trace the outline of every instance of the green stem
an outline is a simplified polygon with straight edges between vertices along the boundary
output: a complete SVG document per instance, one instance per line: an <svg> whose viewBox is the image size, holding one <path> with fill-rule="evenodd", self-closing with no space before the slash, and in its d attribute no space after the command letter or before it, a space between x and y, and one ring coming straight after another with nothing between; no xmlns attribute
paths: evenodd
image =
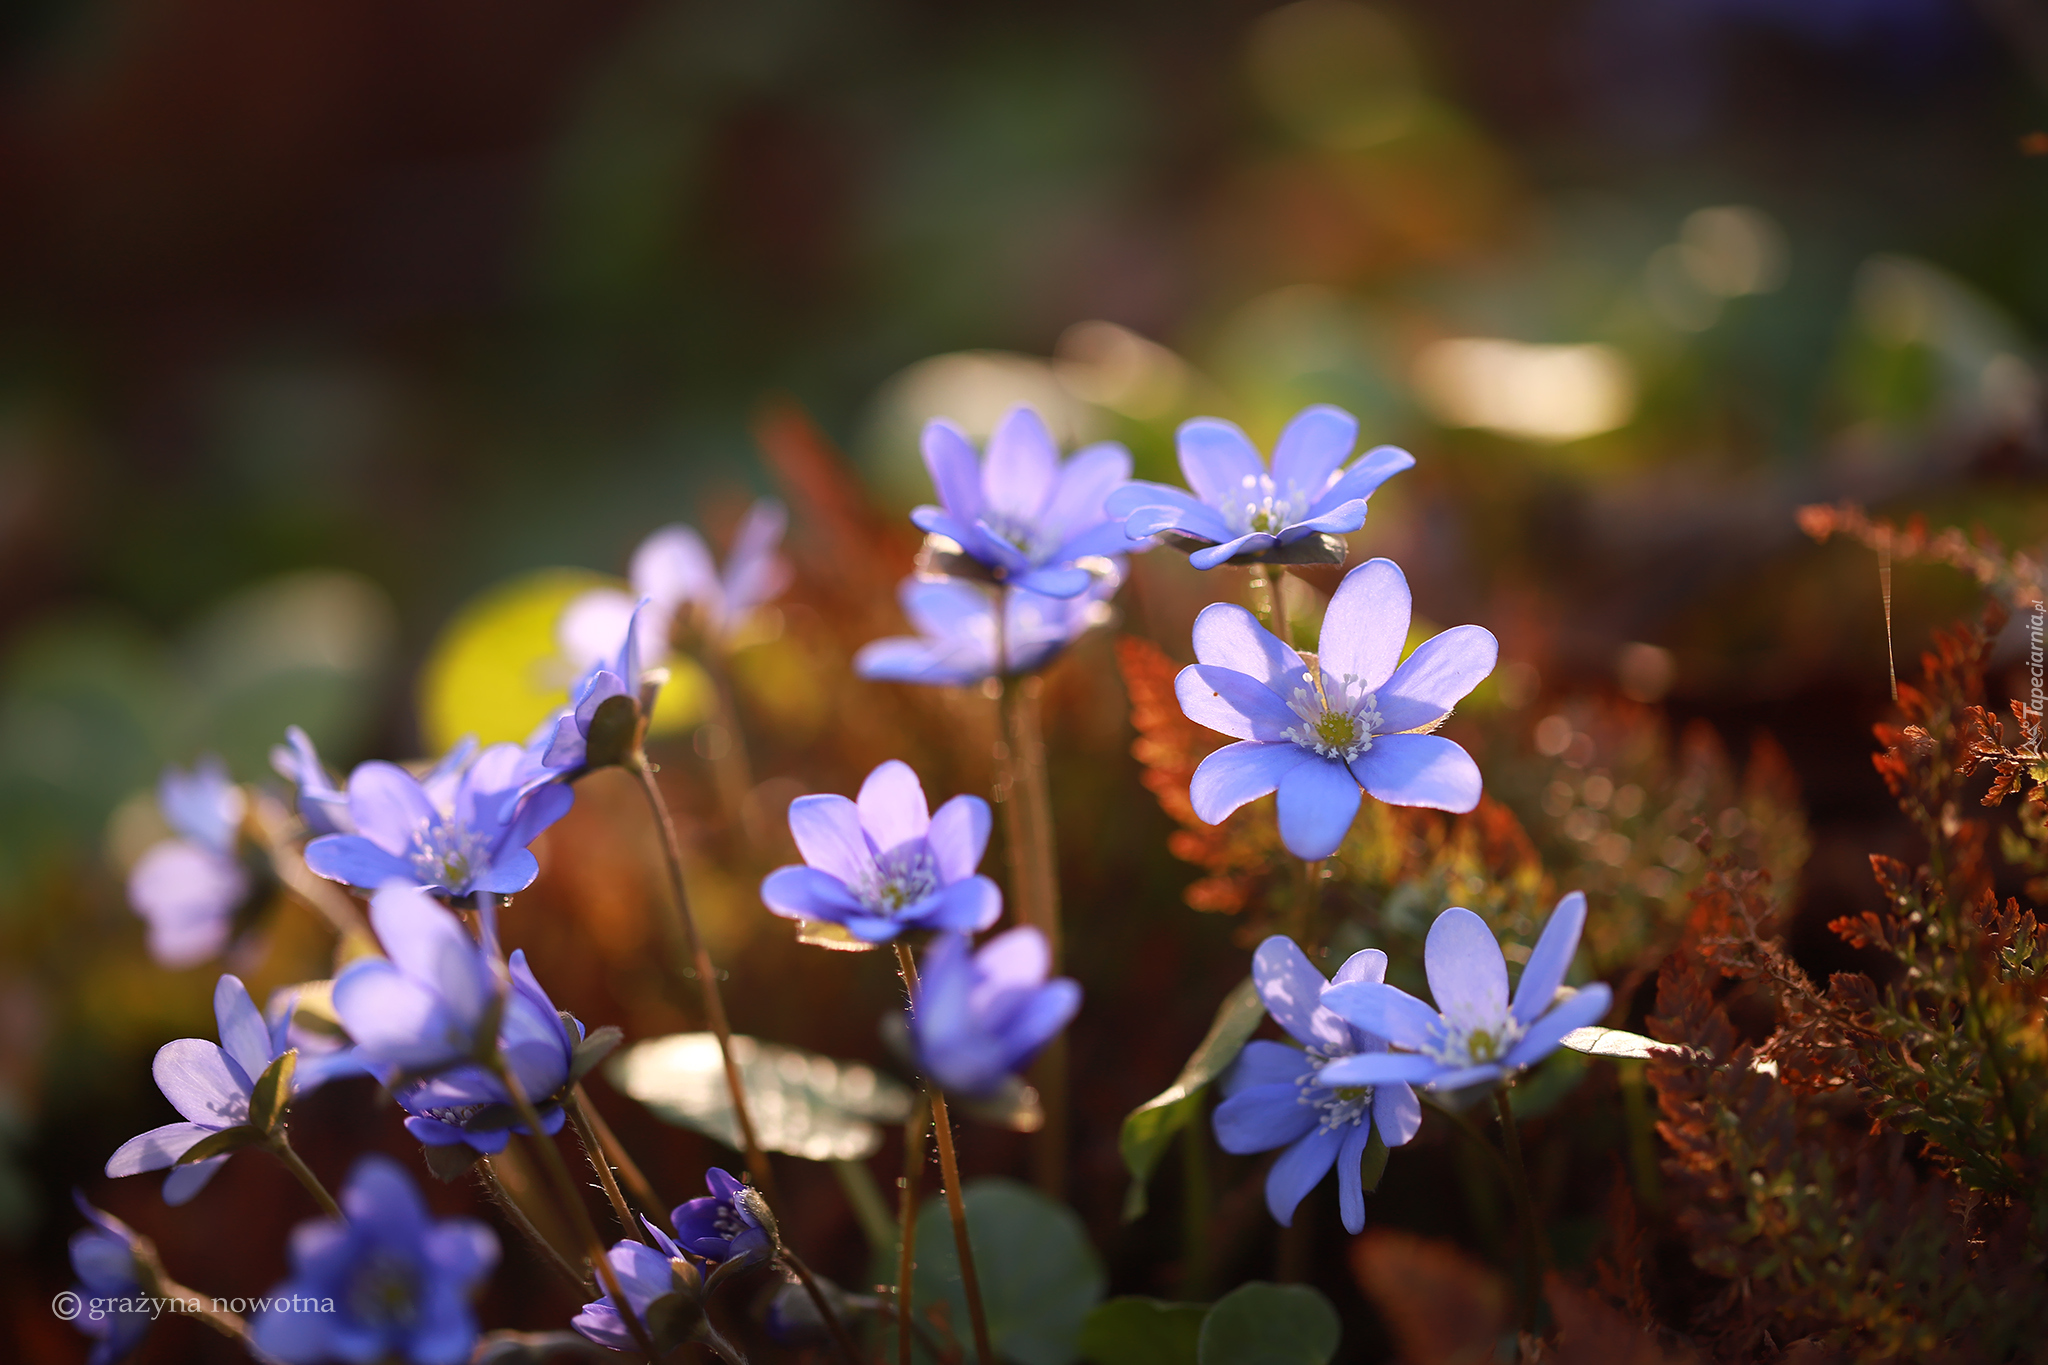
<svg viewBox="0 0 2048 1365"><path fill-rule="evenodd" d="M828 1300L808 1267L795 1253L785 1248L780 1253L782 1262L796 1277L830 1332L836 1348L846 1365L860 1365L860 1356L840 1315Z"/></svg>
<svg viewBox="0 0 2048 1365"><path fill-rule="evenodd" d="M491 1066L527 1130L530 1144L540 1151L542 1163L556 1187L557 1198L584 1242L590 1263L638 1345L651 1363L659 1357L646 1327L623 1292L600 1237L574 1179L555 1144L547 1138L537 1112L520 1081L501 1053L491 1058Z"/></svg>
<svg viewBox="0 0 2048 1365"><path fill-rule="evenodd" d="M1537 1220L1508 1091L1504 1086L1495 1092L1508 1168L1511 1174L1510 1187L1521 1226L1525 1265L1525 1279L1523 1297L1523 1323L1525 1331L1537 1331L1537 1314L1542 1277L1548 1260L1542 1229Z"/></svg>
<svg viewBox="0 0 2048 1365"><path fill-rule="evenodd" d="M744 1083L732 1050L731 1032L718 983L717 972L695 924L684 881L680 845L667 805L652 771L642 755L630 763L640 782L661 836L671 891L672 937L679 937L690 958L680 974L696 976L706 1018L718 1041L730 1095L751 1179L773 1208L779 1204L771 1167L761 1146L747 1105Z"/></svg>
<svg viewBox="0 0 2048 1365"><path fill-rule="evenodd" d="M344 1213L333 1197L291 1146L281 1126L271 1139L270 1146L272 1151L307 1191L312 1195L329 1217L339 1221L346 1221Z"/></svg>
<svg viewBox="0 0 2048 1365"><path fill-rule="evenodd" d="M917 1185L924 1159L924 1132L928 1120L925 1102L921 1094L913 1102L912 1110L904 1125L905 1142L903 1172L899 1179L898 1273L895 1300L895 1308L898 1326L899 1365L912 1365L913 1294L912 1289L916 1225Z"/></svg>
<svg viewBox="0 0 2048 1365"><path fill-rule="evenodd" d="M931 1109L943 1184L978 1361L983 1365L995 1365L965 1211L947 1104L942 1088L927 1080L925 1090ZM899 941L895 948L907 993L915 1000L917 973L910 949Z"/></svg>
<svg viewBox="0 0 2048 1365"><path fill-rule="evenodd" d="M697 1338L722 1360L731 1365L746 1365L746 1356L712 1325L708 1312L699 1321Z"/></svg>
<svg viewBox="0 0 2048 1365"><path fill-rule="evenodd" d="M489 1157L481 1157L477 1163L477 1170L493 1201L500 1207L514 1227L548 1262L574 1285L579 1293L589 1294L592 1282L588 1277L578 1272L554 1244L542 1233L499 1175Z"/></svg>
<svg viewBox="0 0 2048 1365"><path fill-rule="evenodd" d="M577 1134L587 1160L598 1176L624 1234L646 1245L652 1245L647 1235L633 1217L602 1147L581 1103L580 1086L572 1091L564 1107Z"/></svg>

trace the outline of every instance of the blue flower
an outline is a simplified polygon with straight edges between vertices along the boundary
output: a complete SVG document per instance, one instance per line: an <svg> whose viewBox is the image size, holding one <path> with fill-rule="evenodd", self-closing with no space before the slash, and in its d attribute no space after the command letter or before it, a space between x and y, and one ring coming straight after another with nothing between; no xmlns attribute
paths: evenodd
<svg viewBox="0 0 2048 1365"><path fill-rule="evenodd" d="M216 956L228 942L236 910L248 900L252 889L251 875L236 856L238 831L247 803L218 757L203 757L189 774L171 766L159 780L157 805L176 837L153 844L134 865L126 887L130 903L148 925L148 947L155 961L172 968L191 966Z"/></svg>
<svg viewBox="0 0 2048 1365"><path fill-rule="evenodd" d="M1120 443L1102 443L1082 449L1063 464L1054 439L1035 410L1020 404L1002 418L989 440L984 464L961 428L941 418L930 421L923 432L922 453L942 505L915 507L910 518L921 530L956 544L961 554L985 567L996 580L1053 598L1071 598L1087 590L1092 578L1108 571L1107 557L1149 547L1124 533L1121 516L1113 519L1103 510L1107 496L1130 479L1132 457Z"/></svg>
<svg viewBox="0 0 2048 1365"><path fill-rule="evenodd" d="M680 523L655 530L636 550L630 568L631 593L612 588L596 588L573 599L557 624L557 640L566 656L580 668L612 656L637 603L647 601L638 644L643 657L658 661L668 655L670 631L684 607L692 608L695 629L715 640L728 641L760 608L784 591L791 578L791 567L778 551L788 518L780 503L767 499L755 502L736 537L721 574L698 532Z"/></svg>
<svg viewBox="0 0 2048 1365"><path fill-rule="evenodd" d="M695 1290L699 1286L678 1280L677 1263L685 1264L684 1249L643 1217L642 1222L654 1245L630 1239L617 1241L606 1255L634 1318L649 1329L649 1338L665 1346L647 1320L654 1303L673 1294ZM611 1350L637 1353L641 1348L633 1330L609 1292L583 1307L569 1325L588 1339Z"/></svg>
<svg viewBox="0 0 2048 1365"><path fill-rule="evenodd" d="M947 934L936 939L925 955L919 987L911 1008L910 1035L920 1071L944 1088L967 1097L990 1096L1027 1065L1071 1019L1081 1005L1079 984L1068 978L1049 979L1050 952L1043 934L1034 927L1019 927L992 938L976 952L963 934Z"/></svg>
<svg viewBox="0 0 2048 1365"><path fill-rule="evenodd" d="M765 1258L774 1250L771 1236L743 1201L737 1201L734 1196L746 1186L721 1168L709 1168L705 1178L709 1195L688 1201L672 1210L671 1221L676 1230L675 1243L683 1250L713 1264L730 1262L745 1263Z"/></svg>
<svg viewBox="0 0 2048 1365"><path fill-rule="evenodd" d="M1277 789L1279 829L1288 851L1306 860L1328 857L1341 843L1361 803L1360 788L1386 803L1466 812L1477 806L1483 785L1472 757L1450 740L1429 733L1494 666L1499 648L1492 634L1479 626L1459 626L1429 639L1399 663L1412 615L1409 588L1397 564L1377 558L1349 572L1333 596L1322 624L1316 670L1238 606L1220 603L1204 608L1193 629L1196 663L1176 678L1176 693L1188 718L1240 740L1207 756L1192 777L1190 795L1197 816L1214 825L1246 803Z"/></svg>
<svg viewBox="0 0 2048 1365"><path fill-rule="evenodd" d="M144 1286L145 1274L138 1255L139 1238L125 1223L91 1206L81 1195L73 1194L78 1209L95 1226L75 1232L69 1241L70 1261L79 1281L75 1292L90 1306L99 1301L98 1310L81 1312L73 1323L81 1332L96 1339L87 1365L111 1365L133 1351L147 1334L155 1313L147 1306L132 1306L153 1291ZM111 1308L109 1300L131 1304L125 1308Z"/></svg>
<svg viewBox="0 0 2048 1365"><path fill-rule="evenodd" d="M1172 486L1142 481L1124 485L1107 499L1106 512L1125 519L1124 530L1134 539L1164 534L1191 551L1190 564L1204 570L1229 562L1254 562L1286 546L1320 533L1343 534L1358 530L1367 518L1367 499L1386 479L1414 465L1413 456L1393 446L1380 446L1341 468L1357 437L1357 419L1335 407L1319 404L1305 409L1286 426L1274 448L1271 469L1240 428L1218 418L1197 418L1184 423L1178 433L1179 462L1192 494Z"/></svg>
<svg viewBox="0 0 2048 1365"><path fill-rule="evenodd" d="M287 744L273 746L269 755L272 769L296 787L298 812L308 831L315 836L339 833L355 833L354 824L348 813L348 799L345 791L337 787L321 761L310 738L303 729L294 725L286 730Z"/></svg>
<svg viewBox="0 0 2048 1365"><path fill-rule="evenodd" d="M855 656L855 669L863 679L943 686L971 686L995 675L1016 676L1040 670L1085 632L1112 619L1108 602L1121 582L1123 562L1113 561L1108 572L1097 574L1077 597L1052 598L1020 588L990 589L965 579L911 576L899 588L899 602L918 635L886 638L864 645ZM998 670L996 602L1004 602L1003 666Z"/></svg>
<svg viewBox="0 0 2048 1365"><path fill-rule="evenodd" d="M566 773L584 768L589 761L588 739L599 708L613 697L627 697L637 709L652 700L643 694L642 646L643 622L652 602L644 597L624 624L612 655L594 664L572 692L572 705L554 721L551 732L545 725L535 734L548 733L548 743L537 759L539 770L530 781L553 775L554 769ZM526 751L530 759L536 746L530 741ZM611 761L609 754L601 761Z"/></svg>
<svg viewBox="0 0 2048 1365"><path fill-rule="evenodd" d="M220 1045L200 1039L180 1039L165 1044L156 1055L152 1069L158 1087L184 1120L155 1128L125 1142L106 1162L105 1175L120 1177L171 1167L163 1186L163 1198L171 1205L184 1204L199 1192L228 1157L226 1153L183 1165L175 1164L192 1146L220 1131L247 1123L255 1083L278 1057L291 1048L288 1014L267 1025L239 978L223 974L217 983L214 1002ZM290 1096L299 1097L338 1077L362 1071L360 1059L346 1048L297 1060Z"/></svg>
<svg viewBox="0 0 2048 1365"><path fill-rule="evenodd" d="M479 1331L469 1299L499 1259L499 1242L487 1225L469 1218L433 1220L412 1181L392 1159L374 1154L360 1159L337 1198L347 1220L317 1219L298 1224L291 1237L292 1276L271 1292L271 1304L250 1325L257 1349L290 1365L310 1365L325 1361L370 1362L398 1359L421 1365L456 1365L469 1359Z"/></svg>
<svg viewBox="0 0 2048 1365"><path fill-rule="evenodd" d="M420 1142L437 1147L464 1143L486 1153L503 1150L511 1132L525 1132L509 1108L511 1097L497 1078L476 1060L493 1044L485 1032L501 988L488 951L472 939L454 914L417 888L396 882L379 891L372 901L369 919L388 957L359 959L343 970L333 988L334 1008L365 1061L383 1073L398 1103L410 1116L404 1125ZM567 1087L581 1025L574 1036L531 972L522 951L514 951L495 1043L551 1135L564 1123L559 1093Z"/></svg>
<svg viewBox="0 0 2048 1365"><path fill-rule="evenodd" d="M1254 956L1253 977L1268 1012L1302 1047L1262 1040L1250 1042L1221 1081L1225 1098L1211 1116L1218 1143L1227 1152L1245 1154L1286 1146L1267 1174L1266 1195L1269 1211L1278 1224L1289 1227L1296 1207L1335 1165L1338 1171L1340 1208L1345 1228L1354 1235L1363 1229L1366 1216L1360 1166L1375 1126L1388 1147L1406 1144L1419 1129L1422 1109L1410 1086L1398 1081L1359 1086L1338 1086L1329 1080L1329 1068L1345 1057L1386 1053L1386 1040L1352 1026L1321 1002L1330 986L1293 940L1277 935L1264 940ZM1336 984L1383 980L1387 958L1381 950L1369 949L1351 955L1332 979Z"/></svg>
<svg viewBox="0 0 2048 1365"><path fill-rule="evenodd" d="M538 875L538 862L526 846L568 811L574 796L567 786L551 783L534 788L532 757L520 744L504 743L491 746L451 773L444 763L423 782L395 764L373 761L357 766L348 783L348 810L356 833L324 835L307 844L306 865L323 877L368 890L398 879L457 899L479 891L508 895L527 888Z"/></svg>
<svg viewBox="0 0 2048 1365"><path fill-rule="evenodd" d="M1322 1002L1354 1026L1385 1038L1405 1052L1364 1055L1331 1064L1323 1073L1330 1084L1357 1085L1403 1080L1430 1090L1451 1090L1509 1079L1556 1049L1566 1034L1599 1021L1612 1005L1610 987L1598 982L1575 991L1561 990L1583 928L1587 907L1584 893L1575 891L1561 898L1532 952L1510 1003L1505 957L1482 918L1461 907L1448 908L1434 922L1425 942L1425 971L1437 1010L1390 985L1367 981L1331 987Z"/></svg>
<svg viewBox="0 0 2048 1365"><path fill-rule="evenodd" d="M987 803L972 795L957 795L931 814L917 775L902 761L890 760L871 771L856 801L834 794L799 796L789 807L789 828L805 864L780 867L765 877L760 894L770 911L787 918L838 924L868 943L888 941L907 930L974 932L992 925L1001 913L1001 894L992 880L976 873L990 834L991 817Z"/></svg>

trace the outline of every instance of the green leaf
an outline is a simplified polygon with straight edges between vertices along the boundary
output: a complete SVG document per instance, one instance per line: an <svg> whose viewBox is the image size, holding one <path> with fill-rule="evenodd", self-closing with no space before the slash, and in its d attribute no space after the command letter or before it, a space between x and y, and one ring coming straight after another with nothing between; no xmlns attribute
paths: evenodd
<svg viewBox="0 0 2048 1365"><path fill-rule="evenodd" d="M1016 1181L985 1177L965 1184L963 1200L992 1342L998 1356L1017 1365L1071 1365L1083 1325L1105 1291L1105 1274L1077 1213ZM928 1200L918 1214L914 1298L927 1304L943 1300L957 1335L967 1340L969 1323L948 1209L942 1196Z"/></svg>
<svg viewBox="0 0 2048 1365"><path fill-rule="evenodd" d="M640 736L640 713L637 697L616 695L601 702L591 719L586 738L586 767L593 768L622 765L637 750Z"/></svg>
<svg viewBox="0 0 2048 1365"><path fill-rule="evenodd" d="M749 1098L750 1112L763 1148L815 1160L862 1160L880 1148L882 1125L901 1124L909 1115L913 1092L904 1084L867 1066L835 1060L793 1048L764 1043L742 1035L732 1037L734 1057ZM709 1032L666 1036L637 1043L615 1054L604 1066L610 1082L669 1122L700 1132L738 1150L740 1143L717 1038Z"/></svg>
<svg viewBox="0 0 2048 1365"><path fill-rule="evenodd" d="M800 943L833 951L850 952L867 952L879 949L882 944L857 938L842 926L828 921L798 920L796 924L796 939Z"/></svg>
<svg viewBox="0 0 2048 1365"><path fill-rule="evenodd" d="M213 1157L227 1154L265 1141L266 1135L252 1126L244 1124L218 1131L199 1141L178 1158L176 1165L190 1165Z"/></svg>
<svg viewBox="0 0 2048 1365"><path fill-rule="evenodd" d="M617 1026L607 1025L590 1032L573 1050L569 1071L570 1083L578 1081L617 1048L623 1040L623 1033Z"/></svg>
<svg viewBox="0 0 2048 1365"><path fill-rule="evenodd" d="M451 1182L461 1177L481 1158L482 1153L464 1142L445 1145L427 1145L422 1147L424 1159L431 1173L444 1182Z"/></svg>
<svg viewBox="0 0 2048 1365"><path fill-rule="evenodd" d="M1168 1302L1149 1298L1131 1296L1112 1299L1098 1306L1085 1322L1077 1345L1084 1359L1096 1365L1197 1365L1199 1335L1210 1305Z"/></svg>
<svg viewBox="0 0 2048 1365"><path fill-rule="evenodd" d="M1200 1112L1201 1093L1237 1056L1266 1013L1252 978L1247 977L1223 999L1208 1031L1172 1085L1125 1117L1119 1147L1133 1179L1122 1214L1127 1223L1142 1215L1146 1207L1146 1186L1173 1136Z"/></svg>
<svg viewBox="0 0 2048 1365"><path fill-rule="evenodd" d="M1281 1285L1255 1281L1243 1285L1215 1303L1203 1323L1199 1337L1198 1365L1327 1365L1338 1348L1342 1331L1336 1311L1320 1292L1306 1285Z"/></svg>
<svg viewBox="0 0 2048 1365"><path fill-rule="evenodd" d="M1367 1194L1375 1191L1388 1166L1390 1151L1378 1126L1375 1124L1371 1133L1368 1146L1361 1159L1361 1178L1362 1190Z"/></svg>
<svg viewBox="0 0 2048 1365"><path fill-rule="evenodd" d="M291 1097L291 1088L298 1054L296 1049L288 1049L271 1062L257 1080L252 1091L249 1114L249 1124L266 1137L274 1131Z"/></svg>

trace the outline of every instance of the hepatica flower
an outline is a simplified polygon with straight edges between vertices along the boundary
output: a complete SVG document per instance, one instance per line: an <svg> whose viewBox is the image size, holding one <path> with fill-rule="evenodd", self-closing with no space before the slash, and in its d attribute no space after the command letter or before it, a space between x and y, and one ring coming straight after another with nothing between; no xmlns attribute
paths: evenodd
<svg viewBox="0 0 2048 1365"><path fill-rule="evenodd" d="M612 588L594 589L573 599L557 625L557 639L565 654L580 668L613 656L624 628L641 600L649 604L643 615L640 648L645 658L658 661L668 655L670 630L685 606L694 611L699 629L713 640L727 640L757 611L787 588L792 569L778 551L788 519L781 503L766 499L755 502L736 537L721 573L698 532L680 523L656 530L637 548L629 569L631 593Z"/></svg>
<svg viewBox="0 0 2048 1365"><path fill-rule="evenodd" d="M323 877L369 890L397 879L456 899L479 891L508 895L526 888L538 876L538 862L526 846L564 814L574 800L570 788L552 783L532 788L532 757L519 744L503 743L486 748L453 775L438 769L423 782L393 763L374 761L357 766L348 783L348 811L356 833L323 835L307 844L306 865Z"/></svg>
<svg viewBox="0 0 2048 1365"><path fill-rule="evenodd" d="M297 725L286 730L287 744L271 747L270 758L272 769L296 787L298 812L308 831L315 836L356 831L349 815L347 793L336 785L321 761L309 736Z"/></svg>
<svg viewBox="0 0 2048 1365"><path fill-rule="evenodd" d="M1386 803L1466 812L1477 806L1483 785L1472 757L1450 740L1429 733L1495 666L1498 642L1481 626L1459 626L1431 638L1400 663L1412 611L1406 578L1391 560L1375 559L1348 572L1328 606L1316 655L1304 657L1265 630L1246 609L1213 603L1198 616L1192 636L1197 662L1176 677L1176 693L1189 719L1239 739L1205 758L1191 780L1191 803L1202 820L1215 824L1246 803L1277 789L1279 831L1288 850L1304 860L1328 857L1341 843L1359 807L1361 789Z"/></svg>
<svg viewBox="0 0 2048 1365"><path fill-rule="evenodd" d="M194 965L217 955L228 941L236 912L253 890L250 874L236 856L238 832L246 800L219 759L208 755L188 773L167 767L158 784L158 807L176 837L153 844L133 866L127 888L130 903L148 925L148 945L153 958L163 966L175 968Z"/></svg>
<svg viewBox="0 0 2048 1365"><path fill-rule="evenodd" d="M82 1312L72 1321L81 1332L96 1339L87 1365L111 1365L133 1351L145 1337L155 1315L148 1303L134 1304L152 1292L143 1286L144 1273L137 1254L138 1237L126 1224L88 1204L81 1195L73 1195L78 1208L93 1226L73 1234L69 1243L70 1261L79 1282L74 1292L85 1301L120 1301L134 1306L112 1308L101 1313Z"/></svg>
<svg viewBox="0 0 2048 1365"><path fill-rule="evenodd" d="M855 657L855 669L864 679L944 686L971 686L993 676L1014 676L1038 671L1088 630L1112 619L1108 601L1121 583L1122 563L1116 560L1107 572L1096 574L1079 595L1067 598L1050 597L1021 588L991 590L970 580L912 576L899 587L899 602L918 635L877 640L862 647ZM1003 611L1002 666L997 663L997 604Z"/></svg>
<svg viewBox="0 0 2048 1365"><path fill-rule="evenodd" d="M908 930L974 932L992 925L1001 912L1001 894L992 880L976 873L991 830L988 804L975 795L957 795L931 814L918 777L903 761L889 760L868 775L856 801L834 794L799 796L789 808L789 829L806 864L779 867L764 880L760 893L769 910L786 918L835 923L863 941L885 942Z"/></svg>
<svg viewBox="0 0 2048 1365"><path fill-rule="evenodd" d="M736 1197L746 1186L721 1168L710 1168L706 1174L707 1195L688 1201L672 1210L671 1221L676 1230L675 1243L683 1250L713 1264L756 1261L770 1254L774 1247L770 1235L744 1201Z"/></svg>
<svg viewBox="0 0 2048 1365"><path fill-rule="evenodd" d="M690 1273L688 1282L678 1277L678 1266L688 1268L684 1248L643 1217L642 1224L653 1245L628 1238L615 1243L606 1254L633 1317L648 1329L649 1338L659 1346L673 1346L650 1320L651 1309L662 1300L676 1294L693 1294L701 1285L701 1279ZM582 1308L569 1324L586 1338L610 1350L636 1353L641 1349L630 1324L608 1292ZM677 1222L688 1205L674 1211Z"/></svg>
<svg viewBox="0 0 2048 1365"><path fill-rule="evenodd" d="M1345 467L1357 434L1357 420L1337 407L1320 405L1308 407L1289 422L1276 443L1270 468L1240 428L1218 418L1197 418L1184 423L1178 433L1178 459L1189 490L1143 481L1126 484L1109 497L1105 510L1124 521L1124 530L1132 539L1163 535L1190 550L1190 563L1203 570L1229 562L1255 562L1319 533L1344 534L1360 529L1366 519L1368 498L1387 478L1414 465L1413 456L1393 446L1379 446Z"/></svg>
<svg viewBox="0 0 2048 1365"><path fill-rule="evenodd" d="M1324 1074L1334 1084L1378 1084L1400 1079L1433 1090L1451 1090L1508 1079L1555 1050L1567 1033L1603 1018L1611 1004L1610 988L1598 982L1559 996L1584 925L1587 903L1582 891L1561 898L1532 952L1511 1001L1504 955L1484 920L1464 907L1445 909L1432 926L1425 943L1425 970L1436 1009L1390 985L1363 981L1330 988L1322 1002L1354 1026L1380 1035L1406 1051L1357 1057L1329 1065Z"/></svg>
<svg viewBox="0 0 2048 1365"><path fill-rule="evenodd" d="M226 1153L183 1165L175 1164L191 1147L219 1132L248 1123L255 1083L290 1046L287 1016L267 1025L239 978L224 974L217 983L214 1002L220 1045L200 1039L180 1039L165 1044L156 1055L152 1070L159 1089L184 1120L147 1131L123 1144L106 1163L105 1174L118 1177L173 1167L162 1188L165 1202L183 1205L200 1191L228 1157ZM337 1077L362 1070L353 1051L341 1049L314 1058L301 1057L293 1073L291 1096L298 1097Z"/></svg>
<svg viewBox="0 0 2048 1365"><path fill-rule="evenodd" d="M538 761L544 770L573 771L585 767L590 760L589 744L592 727L603 704L616 696L628 698L637 708L650 698L643 698L642 645L643 623L653 603L644 597L628 618L609 657L594 665L572 693L572 705L557 721L548 744ZM607 744L615 748L619 737L609 737ZM614 755L601 754L601 761L614 761Z"/></svg>
<svg viewBox="0 0 2048 1365"><path fill-rule="evenodd" d="M398 883L377 892L369 916L387 957L358 959L342 971L333 988L334 1008L364 1060L384 1074L415 1138L432 1147L465 1144L485 1153L503 1150L512 1132L522 1132L505 1087L477 1060L494 1042L486 1034L500 987L487 950L472 939L454 914L418 889ZM531 972L522 950L512 953L509 980L495 1043L551 1136L564 1122L559 1093L568 1083L582 1026L573 1034Z"/></svg>
<svg viewBox="0 0 2048 1365"><path fill-rule="evenodd" d="M985 459L978 456L966 434L949 421L934 418L923 430L922 453L942 505L915 507L910 518L921 530L953 542L962 554L983 566L998 581L1053 598L1071 598L1087 590L1092 578L1109 571L1108 557L1148 547L1125 534L1121 517L1112 518L1103 510L1106 497L1130 479L1131 457L1121 444L1105 443L1085 447L1062 464L1057 445L1037 411L1020 404L1004 416L989 439Z"/></svg>
<svg viewBox="0 0 2048 1365"><path fill-rule="evenodd" d="M1023 926L994 937L977 952L965 936L950 933L936 940L925 956L919 986L911 1011L910 1034L920 1070L947 1090L969 1097L992 1095L1030 1062L1072 1018L1080 1006L1079 984L1068 978L1048 979L1051 952L1041 931Z"/></svg>
<svg viewBox="0 0 2048 1365"><path fill-rule="evenodd" d="M499 1242L487 1225L469 1218L433 1220L409 1176L390 1158L374 1155L360 1159L337 1198L347 1220L318 1219L298 1224L291 1237L292 1276L272 1291L269 1306L250 1324L254 1344L263 1354L294 1365L327 1361L370 1362L400 1360L422 1365L455 1365L468 1360L479 1333L470 1298L498 1260Z"/></svg>
<svg viewBox="0 0 2048 1365"><path fill-rule="evenodd" d="M1266 1197L1271 1216L1286 1227L1299 1203L1336 1165L1343 1225L1354 1235L1364 1229L1365 1211L1361 1164L1375 1127L1388 1147L1406 1144L1420 1128L1421 1107L1409 1084L1396 1080L1360 1085L1333 1081L1332 1070L1345 1058L1386 1054L1387 1040L1350 1024L1323 1004L1327 983L1298 946L1284 935L1265 939L1255 955L1252 975L1269 1014L1300 1044L1299 1048L1264 1040L1250 1041L1222 1081L1225 1099L1211 1116L1218 1143L1227 1151L1242 1154L1286 1147L1267 1174ZM1387 959L1382 951L1370 949L1351 955L1332 979L1337 984L1382 981Z"/></svg>

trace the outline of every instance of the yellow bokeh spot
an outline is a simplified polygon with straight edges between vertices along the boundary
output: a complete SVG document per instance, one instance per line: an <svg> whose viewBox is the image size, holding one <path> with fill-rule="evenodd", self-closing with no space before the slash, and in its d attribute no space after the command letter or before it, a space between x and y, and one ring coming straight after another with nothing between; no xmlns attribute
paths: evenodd
<svg viewBox="0 0 2048 1365"><path fill-rule="evenodd" d="M530 572L487 589L457 611L436 640L421 673L418 690L422 736L432 752L443 752L471 733L483 744L505 741L523 742L544 718L567 703L577 670L559 651L555 625L567 605L581 593L597 587L625 587L617 580L584 569L556 568ZM703 671L686 659L667 659L670 679L659 698L650 728L656 732L678 732L699 723L710 710L711 690Z"/></svg>

